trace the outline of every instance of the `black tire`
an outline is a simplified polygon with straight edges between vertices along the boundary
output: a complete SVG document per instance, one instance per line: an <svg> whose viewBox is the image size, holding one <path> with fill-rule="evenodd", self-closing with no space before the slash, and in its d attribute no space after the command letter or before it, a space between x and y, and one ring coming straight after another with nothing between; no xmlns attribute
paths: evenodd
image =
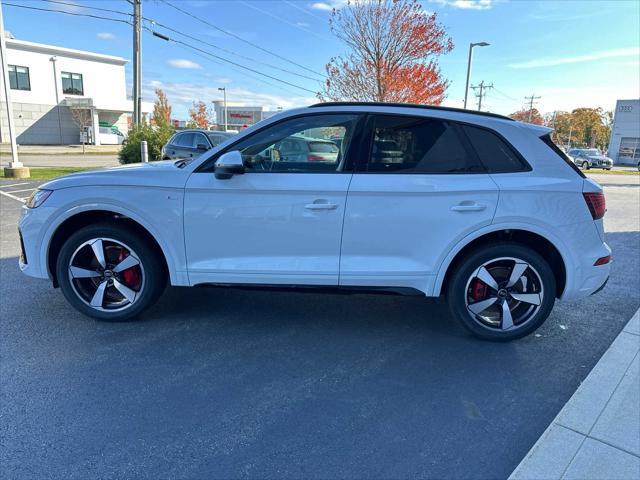
<svg viewBox="0 0 640 480"><path fill-rule="evenodd" d="M585 162L581 163L583 164L581 165L584 170L589 170L590 168L590 167L589 163L585 161Z"/></svg>
<svg viewBox="0 0 640 480"><path fill-rule="evenodd" d="M117 322L129 320L135 318L157 301L167 285L167 273L162 260L157 254L140 235L125 226L107 223L99 223L82 228L69 237L62 247L57 260L56 271L58 282L63 293L68 302L76 309L86 315L102 321ZM74 252L84 243L96 238L112 239L128 246L135 252L143 269L144 281L134 301L126 308L114 311L100 310L92 307L82 299L76 291L69 276L69 265Z"/></svg>
<svg viewBox="0 0 640 480"><path fill-rule="evenodd" d="M501 243L481 247L469 253L456 267L448 281L446 293L449 306L451 313L464 328L473 335L482 339L498 341L508 341L526 336L542 325L549 315L554 305L556 293L556 282L554 274L547 261L539 254L533 250L521 244L515 243ZM500 259L506 257L520 259L532 266L539 279L544 293L538 309L531 317L507 330L484 324L468 310L467 304L468 286L470 281L481 266L495 259Z"/></svg>

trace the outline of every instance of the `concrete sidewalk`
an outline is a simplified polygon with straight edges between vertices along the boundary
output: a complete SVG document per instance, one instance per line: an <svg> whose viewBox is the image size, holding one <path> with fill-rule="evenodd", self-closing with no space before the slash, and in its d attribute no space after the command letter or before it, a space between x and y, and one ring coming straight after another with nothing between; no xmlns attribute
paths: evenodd
<svg viewBox="0 0 640 480"><path fill-rule="evenodd" d="M60 155L82 155L82 145L18 145L18 151L19 155L27 155L32 156L41 155L45 156ZM85 145L85 155L117 155L122 147L121 145ZM0 143L0 153L3 157L10 154L10 145L7 143Z"/></svg>
<svg viewBox="0 0 640 480"><path fill-rule="evenodd" d="M513 480L589 479L636 480L640 477L640 310L638 310L574 394L509 478Z"/></svg>

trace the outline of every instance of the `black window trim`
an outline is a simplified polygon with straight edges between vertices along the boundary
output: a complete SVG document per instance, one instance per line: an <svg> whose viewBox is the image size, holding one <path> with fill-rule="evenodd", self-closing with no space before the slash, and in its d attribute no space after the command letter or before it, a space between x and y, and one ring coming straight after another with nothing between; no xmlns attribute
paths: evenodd
<svg viewBox="0 0 640 480"><path fill-rule="evenodd" d="M586 176L580 169L555 143L551 138L551 132L540 137L540 140L546 145L555 153L575 172L582 178L587 178Z"/></svg>
<svg viewBox="0 0 640 480"><path fill-rule="evenodd" d="M72 72L66 71L62 71L60 72L61 76L60 78L61 80L62 90L64 95L84 96L84 77L82 73ZM64 91L63 79L62 74L66 74L70 75L71 84L73 89L73 75L78 75L80 76L81 88L81 93L69 93Z"/></svg>
<svg viewBox="0 0 640 480"><path fill-rule="evenodd" d="M357 117L354 129L354 133L350 141L346 155L345 169L338 171L297 171L285 172L263 171L252 171L247 173L270 174L275 174L279 173L290 174L350 174L355 173L355 163L354 159L362 157L362 138L360 138L366 126L367 112L344 110L346 111L320 112L308 112L286 117L265 125L249 135L241 137L220 151L213 153L196 168L193 173L213 173L216 160L223 154L233 150L236 145L245 140L267 129L293 119L312 116L314 117L326 115L353 115Z"/></svg>
<svg viewBox="0 0 640 480"><path fill-rule="evenodd" d="M393 113L385 112L375 112L371 113L367 113L368 118L366 127L368 138L366 142L368 146L367 151L360 155L358 164L354 173L361 174L384 174L388 175L392 174L407 175L460 175L483 174L520 173L531 171L532 167L530 165L510 142L501 134L493 129L469 122L448 119L437 116ZM476 163L470 167L479 167L477 171L472 170L461 172L430 172L400 171L387 172L383 171L368 171L367 166L372 147L374 123L374 118L380 116L403 117L408 117L418 119L440 120L452 126L468 154ZM506 144L516 158L522 165L522 170L497 171L489 172L466 134L460 126L468 126L485 130L495 135Z"/></svg>
<svg viewBox="0 0 640 480"><path fill-rule="evenodd" d="M9 83L11 83L11 73L10 68L13 67L14 69L13 73L14 73L16 81L16 88L12 88L10 84L10 89L22 91L31 91L30 72L29 67L21 65L14 65L8 64ZM23 68L27 70L26 74L27 76L28 88L19 88L18 75L17 68Z"/></svg>

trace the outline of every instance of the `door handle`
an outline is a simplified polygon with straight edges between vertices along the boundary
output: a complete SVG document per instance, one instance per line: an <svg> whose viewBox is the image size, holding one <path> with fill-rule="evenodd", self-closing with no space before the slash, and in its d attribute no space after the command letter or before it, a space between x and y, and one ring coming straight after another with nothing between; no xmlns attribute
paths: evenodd
<svg viewBox="0 0 640 480"><path fill-rule="evenodd" d="M470 201L464 201L457 205L455 205L450 208L452 211L463 212L473 212L482 211L486 209L486 205L485 205Z"/></svg>
<svg viewBox="0 0 640 480"><path fill-rule="evenodd" d="M338 205L333 203L331 203L326 200L316 200L312 203L308 204L305 205L305 209L312 210L332 210L336 209Z"/></svg>

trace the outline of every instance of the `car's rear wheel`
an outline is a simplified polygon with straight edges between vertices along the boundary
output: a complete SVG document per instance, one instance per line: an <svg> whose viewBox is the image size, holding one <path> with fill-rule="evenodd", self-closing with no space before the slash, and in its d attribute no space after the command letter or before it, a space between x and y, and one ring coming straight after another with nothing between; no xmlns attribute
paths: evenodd
<svg viewBox="0 0 640 480"><path fill-rule="evenodd" d="M476 250L467 256L456 268L448 284L447 294L451 312L461 325L474 335L483 339L498 340L511 340L527 335L539 327L546 319L550 313L555 301L556 285L554 274L546 260L530 248L519 244L505 243Z"/></svg>
<svg viewBox="0 0 640 480"><path fill-rule="evenodd" d="M122 321L130 319L140 314L157 300L166 285L166 274L162 264L156 253L135 233L120 225L97 224L83 228L71 236L63 245L58 258L56 271L59 284L66 298L76 309L85 314L104 321Z"/></svg>

